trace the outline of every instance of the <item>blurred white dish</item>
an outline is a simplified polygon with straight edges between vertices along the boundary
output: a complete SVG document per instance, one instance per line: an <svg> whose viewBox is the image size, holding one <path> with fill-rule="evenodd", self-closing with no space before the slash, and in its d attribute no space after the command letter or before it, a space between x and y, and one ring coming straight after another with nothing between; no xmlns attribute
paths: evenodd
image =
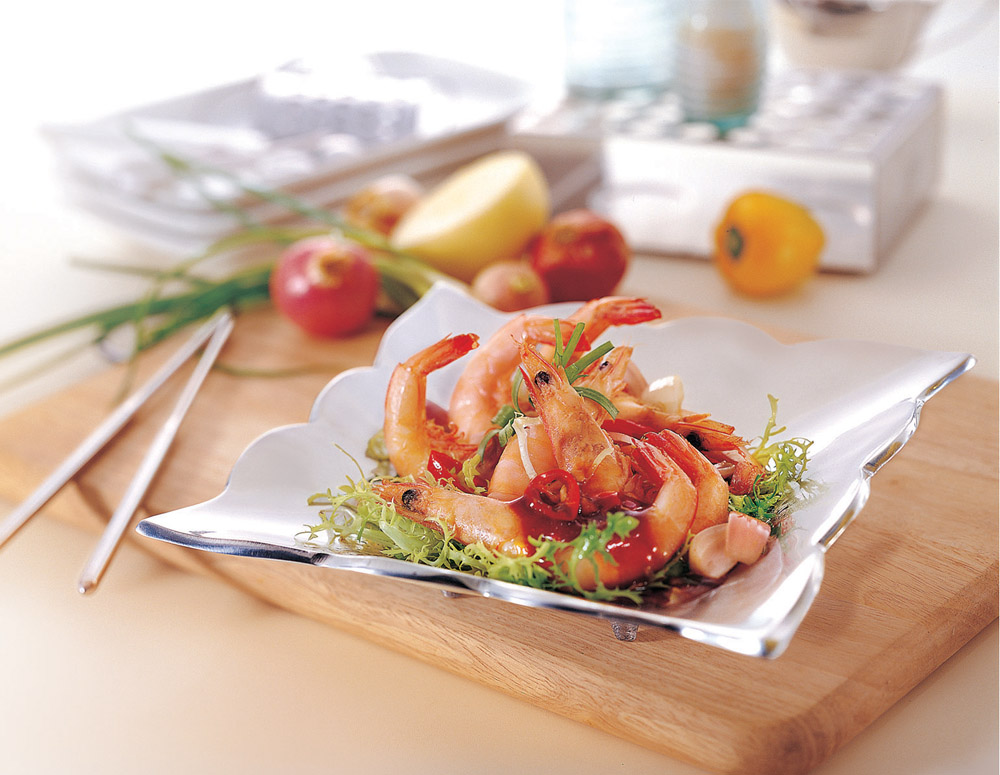
<svg viewBox="0 0 1000 775"><path fill-rule="evenodd" d="M517 79L454 61L405 52L380 52L358 59L290 63L246 80L130 110L81 124L44 126L43 133L55 151L71 201L139 236L166 242L205 244L232 231L239 222L224 209L236 205L263 222L285 214L283 210L246 194L226 175L206 175L199 186L172 171L144 141L198 165L219 169L252 186L288 190L315 204L332 203L374 177L390 172L417 175L454 165L495 149L503 142L505 122L528 102L529 87Z"/></svg>

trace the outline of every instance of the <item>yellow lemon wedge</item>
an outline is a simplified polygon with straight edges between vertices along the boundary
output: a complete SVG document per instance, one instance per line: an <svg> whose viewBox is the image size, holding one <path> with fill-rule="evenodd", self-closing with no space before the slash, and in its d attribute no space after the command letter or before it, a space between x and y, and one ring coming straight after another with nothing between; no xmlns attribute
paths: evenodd
<svg viewBox="0 0 1000 775"><path fill-rule="evenodd" d="M507 150L492 153L456 170L405 213L392 232L390 240L394 247L418 257L439 270L467 282L471 281L481 268L496 261L518 256L549 219L551 205L548 185L538 164L528 155L519 151Z"/></svg>

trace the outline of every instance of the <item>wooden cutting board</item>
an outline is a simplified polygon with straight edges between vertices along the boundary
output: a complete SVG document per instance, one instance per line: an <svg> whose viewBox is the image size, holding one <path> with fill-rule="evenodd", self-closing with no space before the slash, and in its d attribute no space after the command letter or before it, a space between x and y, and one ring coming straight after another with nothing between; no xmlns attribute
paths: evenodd
<svg viewBox="0 0 1000 775"><path fill-rule="evenodd" d="M998 384L967 374L928 403L915 438L876 476L869 504L831 550L821 591L787 652L773 662L734 655L652 628L640 628L635 642L618 642L606 622L473 597L448 598L436 590L385 578L187 550L128 534L143 548L179 566L216 576L272 603L345 629L548 709L705 768L728 773L798 773L813 768L884 712L998 615ZM338 369L371 363L383 326L341 344L310 341L270 312L263 311L242 316L221 361L226 365L276 370L318 365L316 370L283 377L249 377L217 371L209 376L139 513L159 513L203 501L221 492L234 461L253 439L272 427L306 420L315 395ZM123 370L114 368L0 421L0 496L14 502L23 499L104 416L122 383ZM184 380L181 374L47 507L50 515L96 530L104 525ZM142 380L176 343L143 359L137 379ZM667 317L690 312L666 307Z"/></svg>

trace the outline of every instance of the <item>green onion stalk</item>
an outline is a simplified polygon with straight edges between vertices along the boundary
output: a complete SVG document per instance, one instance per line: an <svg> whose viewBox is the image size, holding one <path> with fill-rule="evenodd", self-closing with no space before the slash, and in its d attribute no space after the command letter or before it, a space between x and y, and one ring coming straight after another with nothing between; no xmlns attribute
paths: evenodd
<svg viewBox="0 0 1000 775"><path fill-rule="evenodd" d="M71 332L85 330L94 332L89 344L99 344L121 326L131 325L135 331L130 359L193 323L207 318L223 307L239 313L269 303L269 278L276 259L250 266L218 278L195 271L198 266L217 257L260 246L269 246L279 250L306 237L335 233L370 250L374 265L380 276L383 293L378 313L391 316L411 306L439 279L446 277L416 258L396 249L380 234L354 226L335 213L311 205L283 191L251 186L227 171L186 160L139 137L133 139L149 148L176 176L193 180L198 191L215 209L237 216L239 229L165 270L96 261L76 261L77 265L96 270L143 276L150 280L150 288L141 298L70 319L0 344L0 358ZM295 226L259 223L246 209L211 198L202 182L215 175L231 181L248 196L275 204L301 222Z"/></svg>

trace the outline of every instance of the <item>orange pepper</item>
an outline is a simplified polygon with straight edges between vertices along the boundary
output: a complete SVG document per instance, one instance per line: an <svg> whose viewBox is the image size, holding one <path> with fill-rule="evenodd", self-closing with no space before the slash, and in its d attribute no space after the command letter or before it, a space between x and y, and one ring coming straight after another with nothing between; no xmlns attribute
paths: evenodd
<svg viewBox="0 0 1000 775"><path fill-rule="evenodd" d="M750 296L759 297L774 296L789 292L800 286L817 271L825 239L822 228L806 208L781 196L761 191L750 191L737 196L729 205L715 232L714 263L733 289Z"/></svg>

